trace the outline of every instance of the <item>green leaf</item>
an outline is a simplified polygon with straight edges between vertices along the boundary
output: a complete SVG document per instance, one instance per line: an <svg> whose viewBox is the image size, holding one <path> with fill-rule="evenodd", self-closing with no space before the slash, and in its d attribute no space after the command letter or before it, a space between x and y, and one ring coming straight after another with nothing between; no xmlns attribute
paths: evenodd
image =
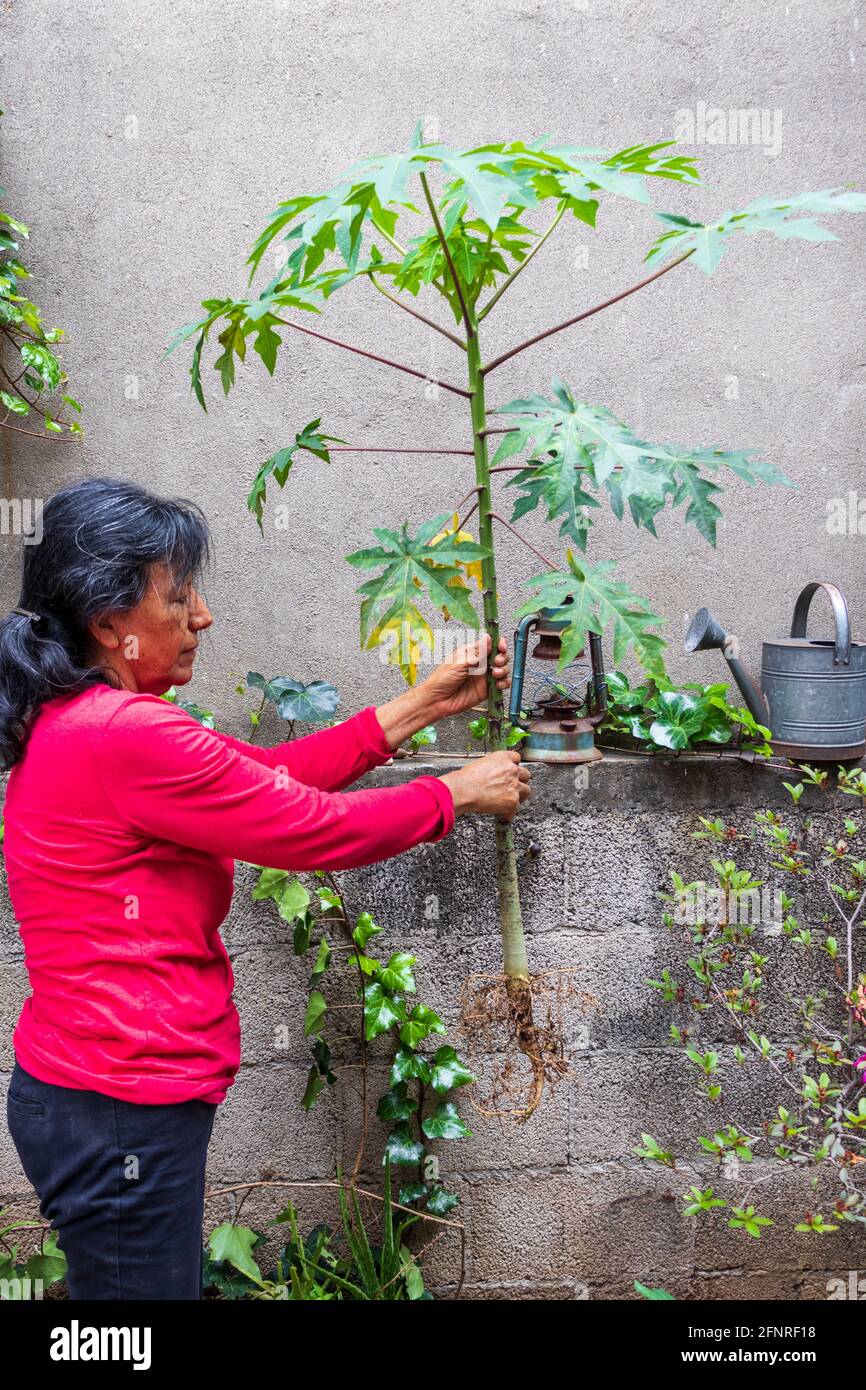
<svg viewBox="0 0 866 1390"><path fill-rule="evenodd" d="M671 257L688 254L707 275L717 268L732 235L738 232L750 234L766 231L781 239L798 238L813 242L838 239L813 216L802 217L802 213L824 215L840 212L866 212L866 195L839 187L804 193L788 198L769 196L760 197L739 211L727 211L714 223L707 225L693 222L677 214L657 213L658 217L672 229L663 233L651 247L645 259L648 264L662 263Z"/></svg>
<svg viewBox="0 0 866 1390"><path fill-rule="evenodd" d="M455 534L446 534L434 544L430 543L450 519L447 513L424 523L413 538L405 522L400 532L378 528L373 531L380 546L354 552L346 557L349 563L360 569L381 569L381 574L359 586L358 592L364 597L361 620L361 646L366 644L373 626L380 630L388 623L408 621L417 601L419 588L426 593L435 607L453 614L463 623L477 629L479 621L466 586L451 584L450 580L462 578L460 566L484 558L489 552L479 544L458 539Z"/></svg>
<svg viewBox="0 0 866 1390"><path fill-rule="evenodd" d="M392 1086L412 1078L417 1079L426 1085L430 1083L432 1074L431 1064L426 1057L413 1051L398 1049L391 1066L390 1075L390 1081Z"/></svg>
<svg viewBox="0 0 866 1390"><path fill-rule="evenodd" d="M23 399L4 390L0 392L0 401L7 410L15 414L22 415L28 415L30 412L30 406Z"/></svg>
<svg viewBox="0 0 866 1390"><path fill-rule="evenodd" d="M388 1159L392 1164L405 1165L418 1163L424 1155L425 1149L422 1143L412 1138L408 1122L398 1123L387 1139L383 1156L383 1167Z"/></svg>
<svg viewBox="0 0 866 1390"><path fill-rule="evenodd" d="M450 1090L476 1080L474 1074L464 1065L453 1047L446 1045L438 1049L433 1059L430 1078L433 1089L438 1094L445 1094Z"/></svg>
<svg viewBox="0 0 866 1390"><path fill-rule="evenodd" d="M215 1261L228 1263L259 1285L262 1281L261 1272L251 1253L258 1239L256 1233L248 1228L225 1223L213 1230L208 1242L211 1258Z"/></svg>
<svg viewBox="0 0 866 1390"><path fill-rule="evenodd" d="M307 723L321 723L331 719L340 702L340 696L332 684L323 680L316 680L307 684L286 678L274 678L269 684L276 693L276 710L284 720L297 720Z"/></svg>
<svg viewBox="0 0 866 1390"><path fill-rule="evenodd" d="M395 953L390 956L386 966L380 972L379 980L384 989L391 991L398 991L410 993L415 992L416 987L411 968L417 958L407 953Z"/></svg>
<svg viewBox="0 0 866 1390"><path fill-rule="evenodd" d="M259 328L253 344L254 350L259 355L269 374L273 375L275 369L278 349L282 344L282 340L273 328L274 316L268 315Z"/></svg>
<svg viewBox="0 0 866 1390"><path fill-rule="evenodd" d="M661 654L665 644L661 637L649 630L662 620L648 608L644 600L612 576L614 561L603 561L593 567L576 560L570 550L567 554L568 571L552 571L532 578L529 583L537 588L537 600L528 603L518 610L519 615L535 612L539 606L562 608L561 617L569 621L561 636L561 655L556 670L561 670L581 652L591 631L603 635L606 627L613 627L613 659L618 665L628 649L632 647L642 666L652 676L664 677L664 666Z"/></svg>
<svg viewBox="0 0 866 1390"><path fill-rule="evenodd" d="M675 1301L670 1293L663 1289L649 1287L641 1283L637 1279L632 1282L635 1290L648 1300L653 1301Z"/></svg>
<svg viewBox="0 0 866 1390"><path fill-rule="evenodd" d="M422 1130L427 1137L433 1139L439 1138L456 1139L470 1136L472 1132L460 1117L456 1107L453 1102L440 1102L434 1113L426 1117L422 1123Z"/></svg>
<svg viewBox="0 0 866 1390"><path fill-rule="evenodd" d="M377 1107L377 1116L386 1123L409 1120L419 1107L417 1101L408 1095L406 1082L400 1082L381 1097Z"/></svg>
<svg viewBox="0 0 866 1390"><path fill-rule="evenodd" d="M261 530L263 530L263 510L266 497L268 480L273 479L282 488L287 480L297 453L303 451L308 452L328 463L331 459L328 443L346 443L342 439L319 432L320 418L310 422L297 432L293 443L275 453L262 464L257 473L247 499L247 506L254 515Z"/></svg>
<svg viewBox="0 0 866 1390"><path fill-rule="evenodd" d="M272 897L278 900L284 890L288 877L288 872L281 869L263 868L251 894L253 901L261 901Z"/></svg>
<svg viewBox="0 0 866 1390"><path fill-rule="evenodd" d="M314 990L309 997L303 1028L304 1037L308 1037L312 1034L320 1032L324 1026L325 1016L327 1012L327 1003L321 992Z"/></svg>
<svg viewBox="0 0 866 1390"><path fill-rule="evenodd" d="M314 1065L309 1070L305 1089L301 1104L306 1111L310 1111L314 1107L319 1095L324 1088L325 1082L319 1071L318 1067Z"/></svg>
<svg viewBox="0 0 866 1390"><path fill-rule="evenodd" d="M358 915L355 926L352 932L352 939L361 952L365 949L370 939L375 935L381 933L382 928L377 925L368 911L363 911Z"/></svg>
<svg viewBox="0 0 866 1390"><path fill-rule="evenodd" d="M384 991L380 983L374 982L366 987L364 992L365 1004L365 1035L368 1042L391 1028L395 1024L403 1021L406 1016L405 1006L400 998L393 998Z"/></svg>
<svg viewBox="0 0 866 1390"><path fill-rule="evenodd" d="M56 1233L52 1231L45 1237L41 1251L30 1256L26 1261L24 1268L27 1276L32 1280L40 1280L45 1288L65 1279L67 1274L67 1259L58 1246L58 1238Z"/></svg>
<svg viewBox="0 0 866 1390"><path fill-rule="evenodd" d="M63 373L58 358L46 347L40 344L26 342L20 345L20 356L23 363L32 369L48 389L53 390L59 385L63 377Z"/></svg>
<svg viewBox="0 0 866 1390"><path fill-rule="evenodd" d="M292 879L285 882L283 889L277 898L279 913L282 919L289 924L306 913L310 903L310 894L299 879Z"/></svg>
<svg viewBox="0 0 866 1390"><path fill-rule="evenodd" d="M401 1042L407 1047L414 1048L425 1038L433 1033L442 1033L446 1031L445 1026L435 1012L424 1005L416 1004L401 1028L399 1034Z"/></svg>
<svg viewBox="0 0 866 1390"><path fill-rule="evenodd" d="M436 1186L428 1200L425 1204L426 1208L431 1214L443 1217L459 1205L459 1200L456 1195L448 1192L441 1186Z"/></svg>
<svg viewBox="0 0 866 1390"><path fill-rule="evenodd" d="M317 984L327 970L331 959L331 950L328 940L323 937L320 941L316 960L310 978L310 986Z"/></svg>
<svg viewBox="0 0 866 1390"><path fill-rule="evenodd" d="M311 941L312 931L315 924L312 915L306 910L300 916L296 922L293 931L293 953L299 956L304 954L309 948Z"/></svg>
<svg viewBox="0 0 866 1390"><path fill-rule="evenodd" d="M560 534L569 536L584 551L590 520L585 508L600 506L591 489L605 490L615 515L621 520L627 503L633 522L655 534L655 518L669 502L672 509L685 502L685 518L713 545L720 512L716 499L723 489L713 475L726 467L748 482L795 484L772 465L754 457L754 450L693 449L679 444L656 444L643 439L605 408L577 400L564 382L553 380L552 399L537 395L505 404L496 412L514 418L502 440L492 463L522 453L529 453L528 465L508 483L522 491L511 520L516 520L542 503L548 508L548 520L561 519Z"/></svg>
<svg viewBox="0 0 866 1390"><path fill-rule="evenodd" d="M399 1190L398 1200L401 1205L410 1205L428 1194L428 1185L422 1182L417 1182L404 1187Z"/></svg>

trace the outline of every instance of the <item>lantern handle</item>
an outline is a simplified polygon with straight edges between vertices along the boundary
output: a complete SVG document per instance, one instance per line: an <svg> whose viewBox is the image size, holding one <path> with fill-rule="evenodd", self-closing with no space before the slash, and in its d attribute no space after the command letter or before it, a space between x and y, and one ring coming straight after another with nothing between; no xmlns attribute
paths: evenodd
<svg viewBox="0 0 866 1390"><path fill-rule="evenodd" d="M523 616L514 634L514 660L508 716L511 725L518 725L520 721L521 705L523 690L527 643L530 629L539 621L540 614L536 612Z"/></svg>

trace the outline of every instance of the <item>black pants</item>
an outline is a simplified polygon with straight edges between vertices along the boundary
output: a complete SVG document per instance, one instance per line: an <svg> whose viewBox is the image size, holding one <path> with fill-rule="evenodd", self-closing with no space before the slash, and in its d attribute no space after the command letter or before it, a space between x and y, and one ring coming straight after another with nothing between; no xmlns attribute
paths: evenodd
<svg viewBox="0 0 866 1390"><path fill-rule="evenodd" d="M195 1300L201 1298L202 1231L206 1156L217 1105L197 1100L161 1105L130 1103L97 1093L45 1083L31 1076L15 1061L7 1099L8 1127L26 1175L39 1197L41 1214L52 1224L68 1263L67 1281L70 1299L125 1300Z"/></svg>

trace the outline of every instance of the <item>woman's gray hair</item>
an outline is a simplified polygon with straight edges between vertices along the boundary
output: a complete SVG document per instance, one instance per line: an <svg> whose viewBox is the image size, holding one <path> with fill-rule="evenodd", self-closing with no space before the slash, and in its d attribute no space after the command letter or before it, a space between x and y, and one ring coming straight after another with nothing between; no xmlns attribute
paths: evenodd
<svg viewBox="0 0 866 1390"><path fill-rule="evenodd" d="M50 498L40 514L41 540L23 545L22 583L18 606L0 624L0 764L7 769L21 759L31 719L43 702L109 680L106 672L89 661L89 624L99 616L133 609L144 596L151 565L165 563L177 584L196 578L210 553L209 531L201 509L187 500L161 498L130 482L96 478L69 485Z"/></svg>

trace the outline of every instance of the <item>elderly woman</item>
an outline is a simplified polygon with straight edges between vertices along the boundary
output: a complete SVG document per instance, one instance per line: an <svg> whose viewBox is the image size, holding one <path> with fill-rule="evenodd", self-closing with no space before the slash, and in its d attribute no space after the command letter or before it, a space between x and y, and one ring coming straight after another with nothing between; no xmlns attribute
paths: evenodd
<svg viewBox="0 0 866 1390"><path fill-rule="evenodd" d="M78 1299L198 1299L201 1295L201 1244L206 1153L216 1112L240 1066L240 1038L230 963L219 932L232 898L234 858L285 870L348 869L380 861L449 834L457 816L476 812L510 818L529 793L528 774L515 752L497 752L441 777L422 775L402 787L344 792L360 775L385 762L416 729L469 708L484 696L486 677L477 673L490 638L439 666L420 685L377 707L370 705L339 725L267 750L205 728L159 695L190 680L200 635L213 620L195 586L209 547L203 514L188 502L164 500L124 481L88 480L58 492L43 509L41 543L24 546L21 604L0 626L0 759L10 769L5 804L5 853L11 901L20 926L31 989L14 1034L15 1063L7 1100L7 1122L22 1164L67 1257L69 1296ZM499 688L508 685L508 658L502 641L492 669Z"/></svg>

